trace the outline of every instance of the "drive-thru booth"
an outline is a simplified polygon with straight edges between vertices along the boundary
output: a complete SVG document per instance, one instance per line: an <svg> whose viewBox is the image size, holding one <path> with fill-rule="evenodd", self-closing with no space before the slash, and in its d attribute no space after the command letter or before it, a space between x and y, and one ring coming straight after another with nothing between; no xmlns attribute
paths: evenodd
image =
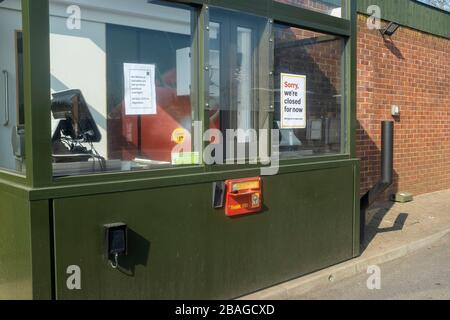
<svg viewBox="0 0 450 320"><path fill-rule="evenodd" d="M215 0L159 1L137 0L0 0L0 121L0 297L38 299L160 299L235 298L353 258L359 254L359 171L355 151L355 31L356 1L336 0Z"/></svg>

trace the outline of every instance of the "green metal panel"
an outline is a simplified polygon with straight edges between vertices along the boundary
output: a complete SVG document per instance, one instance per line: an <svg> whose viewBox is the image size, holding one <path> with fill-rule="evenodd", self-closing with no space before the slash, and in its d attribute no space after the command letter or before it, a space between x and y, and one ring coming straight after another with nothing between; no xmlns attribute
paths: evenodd
<svg viewBox="0 0 450 320"><path fill-rule="evenodd" d="M353 234L353 254L355 258L361 254L360 239L360 184L360 163L358 162L354 169L354 218L353 229L354 227Z"/></svg>
<svg viewBox="0 0 450 320"><path fill-rule="evenodd" d="M49 9L47 0L22 0L23 18L24 68L24 89L25 111L25 120L26 128L25 132L26 144L26 160L28 185L37 187L49 185L52 179L51 158L51 141L50 136L51 128L50 105L50 63L49 54L50 50L49 23Z"/></svg>
<svg viewBox="0 0 450 320"><path fill-rule="evenodd" d="M328 32L349 36L349 26L348 21L335 17L299 7L285 4L271 0L245 0L247 1L238 0L171 0L177 2L200 4L202 3L208 5L222 7L241 11L252 14L273 18L276 20L292 23L300 27L305 27ZM348 2L356 0L331 0L327 2L338 3L342 3L343 7L347 7Z"/></svg>
<svg viewBox="0 0 450 320"><path fill-rule="evenodd" d="M29 202L24 191L12 190L5 190L5 186L1 186L0 193L0 299L51 299L52 281L51 271L50 221L48 201Z"/></svg>
<svg viewBox="0 0 450 320"><path fill-rule="evenodd" d="M208 0L207 3L209 5L230 8L248 13L251 13L263 16L268 16L268 9L270 0L248 0L244 1L238 0Z"/></svg>
<svg viewBox="0 0 450 320"><path fill-rule="evenodd" d="M367 8L372 5L378 5L381 9L381 15L383 19L396 22L402 25L407 26L422 31L450 39L450 13L442 10L435 9L417 1L409 0L358 0L358 10L360 13L367 14Z"/></svg>
<svg viewBox="0 0 450 320"><path fill-rule="evenodd" d="M350 36L350 24L349 20L339 18L332 16L309 10L297 7L287 5L277 2L272 2L270 9L270 14L276 21L289 23L299 27L307 28L321 32L325 32L345 36Z"/></svg>
<svg viewBox="0 0 450 320"><path fill-rule="evenodd" d="M3 180L11 183L18 184L26 185L27 183L27 181L26 176L21 175L13 172L7 171L1 171L0 169L0 180Z"/></svg>
<svg viewBox="0 0 450 320"><path fill-rule="evenodd" d="M33 298L32 277L31 235L30 205L25 199L10 192L2 191L0 193L0 299L29 299Z"/></svg>
<svg viewBox="0 0 450 320"><path fill-rule="evenodd" d="M285 281L348 259L353 258L354 186L354 165L264 178L264 200L265 208L264 213L231 219L225 216L223 210L211 209L212 187L209 183L160 189L61 199L54 201L54 215L57 299L116 299L120 298L175 299L232 298ZM103 224L125 221L130 227L129 255L121 260L123 272L111 268L103 257L104 241ZM68 290L66 286L67 276L66 269L74 264L81 268L81 290Z"/></svg>
<svg viewBox="0 0 450 320"><path fill-rule="evenodd" d="M345 74L346 84L346 94L348 98L347 106L348 120L347 146L352 158L356 158L357 124L357 119L356 115L357 111L357 31L358 27L357 22L357 0L351 0L346 9L346 14L350 21L351 35L347 43L346 52L346 70ZM354 167L354 196L353 201L354 211L353 215L354 219L353 224L353 254L355 257L360 255L360 196L359 192L360 188L360 162L358 161Z"/></svg>
<svg viewBox="0 0 450 320"><path fill-rule="evenodd" d="M50 201L46 200L30 202L31 240L32 268L33 299L42 300L50 300L53 296L52 289L53 291L53 246L51 234L52 232L52 219Z"/></svg>
<svg viewBox="0 0 450 320"><path fill-rule="evenodd" d="M346 80L346 95L348 100L346 104L347 120L349 125L347 125L348 132L347 133L347 147L352 158L356 158L356 147L357 125L357 118L356 114L357 110L357 27L357 0L352 0L347 8L347 14L350 18L351 36L347 42L346 51L345 67L346 69L344 76Z"/></svg>
<svg viewBox="0 0 450 320"><path fill-rule="evenodd" d="M127 191L135 191L152 188L165 188L175 186L187 186L195 184L255 176L259 176L261 172L259 168L250 168L243 167L239 168L231 168L226 171L223 169L207 173L202 173L187 175L180 174L168 175L164 177L155 177L151 179L141 179L119 180L97 183L91 182L62 186L43 188L36 188L29 191L29 196L30 200L41 200L107 193L113 193ZM347 159L343 156L331 160L327 157L323 157L322 162L300 164L296 163L287 165L280 166L279 174L285 174L309 171L325 170L334 167L344 167L357 162L357 159Z"/></svg>
<svg viewBox="0 0 450 320"><path fill-rule="evenodd" d="M5 193L14 194L15 197L20 198L26 201L29 199L29 193L30 189L25 186L21 184L17 184L7 180L0 179L0 194Z"/></svg>

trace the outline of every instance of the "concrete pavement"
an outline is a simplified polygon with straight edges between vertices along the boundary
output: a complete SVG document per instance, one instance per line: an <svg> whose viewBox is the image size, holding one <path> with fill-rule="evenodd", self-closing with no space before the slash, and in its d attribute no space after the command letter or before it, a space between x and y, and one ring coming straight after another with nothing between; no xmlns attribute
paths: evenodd
<svg viewBox="0 0 450 320"><path fill-rule="evenodd" d="M366 230L366 240L361 257L352 260L277 286L264 290L242 298L243 300L252 299L273 299L277 300L298 299L312 291L329 288L335 283L361 274L367 278L367 267L374 265L379 265L408 256L415 252L428 247L440 241L450 234L450 190L433 193L419 196L412 202L404 204L388 202L383 202L373 206L369 212L369 224Z"/></svg>
<svg viewBox="0 0 450 320"><path fill-rule="evenodd" d="M370 275L366 274L361 274L351 278L346 279L324 288L294 298L296 299L319 300L438 300L450 300L450 234L433 245L418 251L401 259L396 260L380 265L380 288L369 290L367 284Z"/></svg>

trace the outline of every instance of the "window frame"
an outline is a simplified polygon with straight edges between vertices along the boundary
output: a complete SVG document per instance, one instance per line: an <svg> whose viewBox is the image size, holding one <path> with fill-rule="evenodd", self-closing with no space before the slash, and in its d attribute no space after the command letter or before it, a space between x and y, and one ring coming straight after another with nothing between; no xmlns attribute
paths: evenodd
<svg viewBox="0 0 450 320"><path fill-rule="evenodd" d="M116 181L114 180L136 178L140 176L144 176L149 178L176 175L180 172L188 174L194 174L203 173L205 165L202 163L198 164L177 166L163 166L159 168L131 171L119 171L95 172L86 174L66 176L54 176L52 173L52 184L57 186L64 185L71 183L77 183L82 181L93 182L100 178L106 181ZM189 6L192 10L192 43L191 84L192 88L190 97L191 103L192 121L199 121L201 113L199 107L200 86L198 76L200 49L200 44L201 33L199 28L197 27L200 20L201 7L195 4L187 3L183 3L180 1L169 1L166 2L172 2L174 7ZM202 158L201 149L200 156ZM194 141L192 146L194 148Z"/></svg>
<svg viewBox="0 0 450 320"><path fill-rule="evenodd" d="M20 104L20 85L22 85L22 91L23 89L23 61L20 67L20 59L24 60L23 59L24 51L23 53L23 31L18 29L14 33L15 44L16 72L17 77L16 78L16 111L17 115L16 120L16 126L23 129L25 128L24 111L24 105L21 111ZM20 39L20 44L22 51L19 52L19 41ZM19 53L23 56L19 58ZM22 74L22 79L20 78Z"/></svg>
<svg viewBox="0 0 450 320"><path fill-rule="evenodd" d="M251 24L247 24L245 20L241 18L240 21L228 17L224 14L220 14L220 18L210 19L210 22L218 23L221 27L227 26L226 30L220 29L220 44L221 48L220 55L220 62L223 62L222 58L227 57L232 57L232 59L227 59L225 66L226 73L221 72L221 83L226 83L228 86L232 80L232 71L237 67L237 41L235 34L229 33L230 29L234 29L240 27L251 29L252 25ZM223 121L223 123L227 123L227 127L231 128L233 127L237 127L238 119L238 115L232 111L237 111L237 86L234 82L227 91L226 96L223 101L228 101L225 104L230 106L230 114ZM252 59L251 64L252 84L253 86L258 82L257 80L258 74L257 61L259 61L259 49L257 59ZM255 34L252 34L251 41L252 48L256 47ZM257 106L258 100L255 95L252 95L252 103ZM257 121L256 116L252 116L251 120L253 127ZM229 44L227 50L223 50L222 46L228 42ZM205 89L209 90L209 86Z"/></svg>
<svg viewBox="0 0 450 320"><path fill-rule="evenodd" d="M237 39L229 31L242 27L250 29L256 33L252 35L252 46L257 51L256 56L252 60L252 83L260 88L265 87L271 90L273 89L271 66L273 65L273 41L271 41L273 34L273 20L266 17L254 15L258 19L266 19L268 23L254 25L246 22L245 17L235 18L240 12L226 8L211 6L208 9L212 8L225 11L229 10L233 17L228 19L226 12L220 12L218 16L213 19L209 17L209 9L207 21L208 25L212 22L221 25L225 23L227 27L225 41L221 38L221 60L223 56L222 45L229 40L231 48L225 52L225 56L235 54L236 56L226 62L229 69L226 78L221 72L221 79L225 78L229 88L225 93L227 97L224 101L230 102L229 114L226 119L221 119L221 126L225 123L232 124L221 130L225 140L223 141L224 153L224 161L231 160L235 162L246 160L246 167L258 167L249 163L253 161L260 161L259 156L255 159L250 159L248 155L245 159L226 159L226 154L227 143L225 134L225 130L230 129L235 130L238 126L237 101L237 85L233 81L231 74L233 69L237 65ZM252 124L252 129L256 130L258 139L259 139L259 129L271 129L268 120L272 118L273 95L269 91L260 90L252 95L253 104L251 120ZM243 165L217 164L207 167L214 167L209 171L218 171L225 170L231 166L242 169ZM209 41L206 41L204 51L205 59L204 64L210 68L211 64L209 60ZM209 82L205 88L207 102L205 112L205 117L208 118L210 94L210 86ZM261 43L268 43L267 50L261 50ZM204 124L204 131L210 129L208 120ZM264 61L268 63L266 66L261 66ZM270 150L270 140L268 142L268 150ZM224 109L219 109L222 115ZM267 70L267 75L262 71ZM204 76L209 77L209 72ZM265 52L269 55L264 57ZM259 46L257 39L259 35L259 42ZM207 34L209 40L209 32Z"/></svg>
<svg viewBox="0 0 450 320"><path fill-rule="evenodd" d="M348 126L347 117L348 109L347 104L348 98L346 89L348 85L345 77L346 73L347 60L346 57L346 48L349 43L349 38L343 36L327 33L322 32L315 30L313 30L319 33L323 34L324 37L330 37L334 38L333 41L338 40L342 41L342 53L341 53L339 73L341 81L340 92L341 97L340 110L340 149L339 153L331 153L315 154L311 156L301 156L290 158L284 159L280 159L280 163L287 163L285 162L293 163L298 160L321 157L329 157L345 155L349 152L347 146L348 142L347 137ZM307 29L280 22L276 22L275 24L282 25L286 27L294 27L301 30L309 31L312 29ZM292 152L293 155L296 152Z"/></svg>
<svg viewBox="0 0 450 320"><path fill-rule="evenodd" d="M91 188L96 188L95 184L112 183L111 189L119 188L128 182L131 189L154 185L187 184L210 179L204 174L212 174L216 179L237 177L254 173L258 175L260 165L245 165L207 166L203 164L193 167L179 167L131 172L116 172L58 178L53 177L50 134L50 98L49 23L49 0L22 0L24 55L24 89L26 136L26 165L27 169L26 184L33 188L59 188L63 194L64 189L73 185L86 186L86 193ZM305 170L339 164L344 160L353 160L356 156L355 144L356 130L356 0L344 0L343 11L345 18L338 18L317 12L280 3L270 0L168 0L177 3L181 3L195 6L198 10L194 43L200 49L193 65L198 95L193 100L193 107L197 106L198 119L206 126L206 111L208 78L206 74L207 68L205 52L208 48L207 44L208 40L207 31L209 5L234 10L240 10L267 18L273 21L311 30L346 37L346 42L343 57L343 93L342 118L345 122L344 152L339 155L314 156L309 158L280 161L280 173L289 173L293 165ZM0 179L4 178L10 180L14 175L0 171ZM181 176L191 176L184 182L178 182ZM23 177L16 181L24 182Z"/></svg>
<svg viewBox="0 0 450 320"><path fill-rule="evenodd" d="M348 19L348 15L346 13L346 8L348 4L348 1L346 0L340 0L342 11L341 13L341 17L337 17L337 18L344 19ZM316 12L330 16L331 16L331 14L327 14L320 11L321 10L317 10L310 8L304 7L300 5L290 4L284 3L286 5L293 7L301 8L306 10L310 10L311 11ZM275 2L283 4L283 2L280 0L272 0ZM324 2L326 2L322 0L314 0L312 1Z"/></svg>
<svg viewBox="0 0 450 320"><path fill-rule="evenodd" d="M16 112L16 120L13 125L19 128L20 123L19 118L19 98L20 94L19 89L19 66L17 42L18 38L18 34L23 33L24 27L24 19L23 0L22 0L21 5L22 20L21 23L22 24L21 28L15 28L14 33L10 40L13 40L12 47L14 51L14 58L15 60L14 65L10 66L16 71L16 80L14 83L10 82L8 86L15 86L16 97L16 103L14 106L10 105L10 113L12 109ZM18 172L11 169L5 168L0 167L0 181L10 182L19 185L27 185L29 181L27 171L23 172ZM22 54L24 58L24 48L22 45ZM23 64L23 72L25 68ZM4 104L1 100L0 104ZM25 108L25 102L24 105Z"/></svg>

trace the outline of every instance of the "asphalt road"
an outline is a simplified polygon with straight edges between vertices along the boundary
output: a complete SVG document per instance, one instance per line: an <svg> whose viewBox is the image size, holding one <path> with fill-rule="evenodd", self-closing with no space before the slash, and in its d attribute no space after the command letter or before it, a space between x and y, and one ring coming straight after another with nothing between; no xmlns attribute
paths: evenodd
<svg viewBox="0 0 450 320"><path fill-rule="evenodd" d="M371 275L366 273L334 283L326 288L320 289L297 298L299 299L352 300L450 300L450 235L443 240L428 248L424 249L406 257L378 266L381 273L380 281L381 289L369 290L367 284L368 279ZM376 281L371 281L370 284L376 284Z"/></svg>

